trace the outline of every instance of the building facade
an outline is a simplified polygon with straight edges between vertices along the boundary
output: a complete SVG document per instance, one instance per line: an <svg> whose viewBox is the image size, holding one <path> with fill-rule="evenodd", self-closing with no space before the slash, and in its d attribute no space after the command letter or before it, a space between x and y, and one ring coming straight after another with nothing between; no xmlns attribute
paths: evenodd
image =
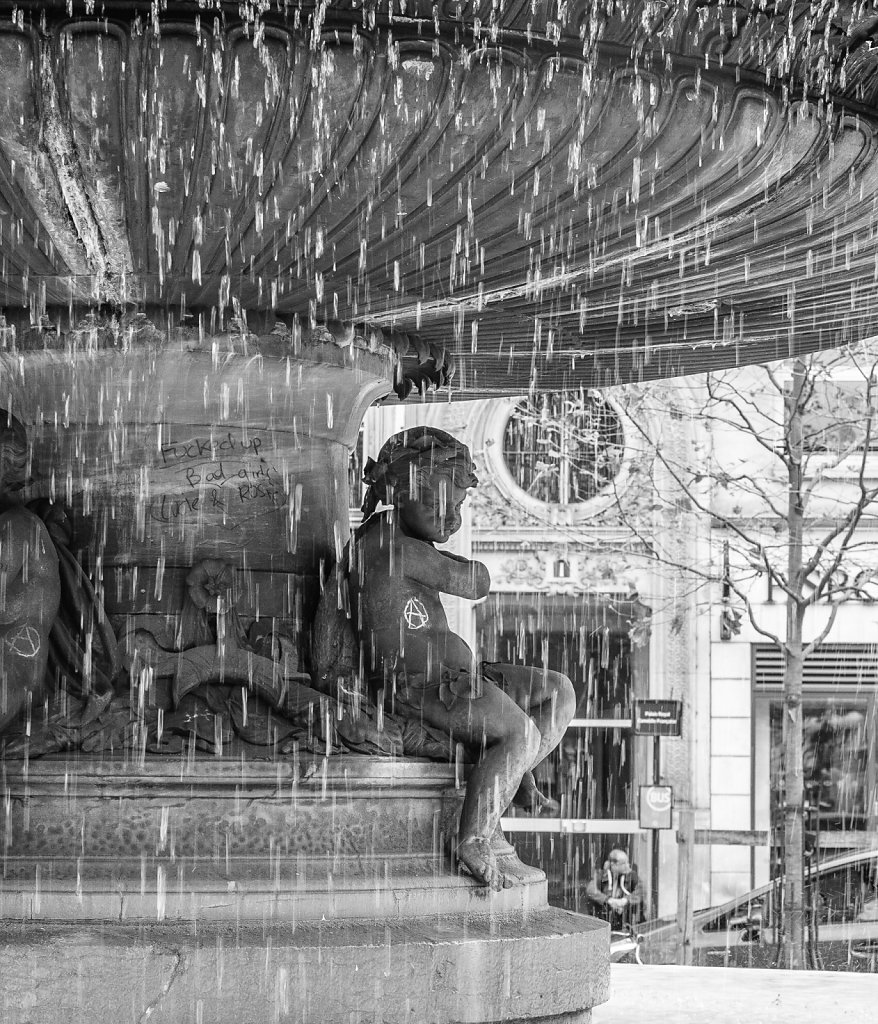
<svg viewBox="0 0 878 1024"><path fill-rule="evenodd" d="M464 525L448 546L489 566L493 593L480 605L448 600L449 621L483 659L544 665L570 675L579 698L575 719L559 748L540 769L539 782L561 811L506 819L521 854L548 871L552 898L574 909L586 909L585 884L612 844L627 847L649 890L648 912L674 914L684 885L695 908L720 902L767 880L772 869L782 778L781 653L767 635L783 631L784 595L742 557L750 537L779 536L771 509L782 482L762 443L771 425L783 422L783 399L762 390L761 370L739 372L734 387L767 413L767 422L753 435L705 412L705 378L684 379L634 391L582 392L474 403L426 404L412 410L389 405L372 411L364 429L363 453L374 455L384 439L408 423L428 422L464 439L474 453L480 484L465 506ZM856 584L841 601L819 600L807 614L805 637L816 636L832 614L832 626L805 666L805 772L814 807L809 822L824 852L860 845L875 828L876 587L870 582L872 515L867 511L858 529ZM655 738L633 730L635 701L679 701L682 735ZM654 832L640 816L653 784L672 787L674 827ZM825 504L805 543L819 538L852 466L843 466L817 487L816 500ZM684 819L696 840L687 857L679 857L678 830ZM738 484L742 465L760 484L746 493Z"/></svg>

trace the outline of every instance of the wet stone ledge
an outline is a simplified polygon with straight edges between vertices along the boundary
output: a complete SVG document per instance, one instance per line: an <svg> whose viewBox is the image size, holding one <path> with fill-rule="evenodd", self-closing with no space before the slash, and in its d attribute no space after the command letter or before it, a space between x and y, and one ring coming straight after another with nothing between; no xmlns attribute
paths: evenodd
<svg viewBox="0 0 878 1024"><path fill-rule="evenodd" d="M34 762L6 761L0 841L4 851L0 901L3 919L44 921L119 920L221 920L292 921L357 918L378 913L394 918L485 909L485 890L452 868L451 851L463 789L455 786L454 767L433 762L356 756L304 757L283 762L265 763L213 759L191 762L156 757L138 765L53 756ZM521 911L546 904L546 881L542 871L522 865L501 835L495 849L519 884L490 897L494 911Z"/></svg>
<svg viewBox="0 0 878 1024"><path fill-rule="evenodd" d="M549 907L526 917L486 913L390 924L379 920L305 925L294 930L253 927L116 926L37 926L0 928L0 952L4 965L4 984L0 988L0 1016L6 1024L116 1024L123 1020L164 1024L198 1021L225 1024L276 1022L302 1024L589 1024L592 1008L609 997L608 942L605 923Z"/></svg>
<svg viewBox="0 0 878 1024"><path fill-rule="evenodd" d="M517 883L495 895L454 870L448 853L462 793L452 766L414 760L344 756L308 757L277 763L156 758L139 765L58 757L4 763L3 870L0 892L1 1019L7 1024L139 1021L284 1022L332 1024L423 1024L517 1022L584 1024L608 994L609 948L606 924L547 905L544 873L521 864L502 836L494 840L498 855Z"/></svg>

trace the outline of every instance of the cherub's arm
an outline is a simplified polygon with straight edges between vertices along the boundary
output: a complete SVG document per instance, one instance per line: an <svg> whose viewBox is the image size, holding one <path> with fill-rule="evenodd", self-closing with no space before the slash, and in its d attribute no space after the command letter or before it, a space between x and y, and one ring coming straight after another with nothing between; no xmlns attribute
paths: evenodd
<svg viewBox="0 0 878 1024"><path fill-rule="evenodd" d="M490 588L490 576L487 568L483 563L446 552L438 551L432 544L411 538L403 538L402 543L402 571L405 576L440 592L473 600L478 600L487 596Z"/></svg>

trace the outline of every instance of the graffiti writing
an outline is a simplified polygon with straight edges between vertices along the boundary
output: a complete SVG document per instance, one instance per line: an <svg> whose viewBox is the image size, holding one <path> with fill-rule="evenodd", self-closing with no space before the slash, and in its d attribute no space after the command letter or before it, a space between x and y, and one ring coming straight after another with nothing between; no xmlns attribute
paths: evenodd
<svg viewBox="0 0 878 1024"><path fill-rule="evenodd" d="M180 490L191 493L162 493L149 509L150 517L158 522L169 523L188 516L207 513L234 514L235 509L254 502L279 508L287 503L287 495L282 476L260 453L265 447L264 439L256 435L244 439L229 432L218 437L189 439L161 444L162 469L167 469L178 479Z"/></svg>
<svg viewBox="0 0 878 1024"><path fill-rule="evenodd" d="M160 452L165 466L186 460L214 461L218 458L237 452L257 457L264 444L263 439L257 436L246 438L238 438L230 432L220 437L202 438L193 438L185 441L169 442L161 445Z"/></svg>

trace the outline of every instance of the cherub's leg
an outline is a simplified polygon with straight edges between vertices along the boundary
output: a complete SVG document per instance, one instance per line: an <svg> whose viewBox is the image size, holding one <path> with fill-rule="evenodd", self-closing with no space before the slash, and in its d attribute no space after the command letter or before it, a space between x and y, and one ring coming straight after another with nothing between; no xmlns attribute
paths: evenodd
<svg viewBox="0 0 878 1024"><path fill-rule="evenodd" d="M535 767L559 744L575 712L576 697L572 683L567 676L559 672L526 666L502 664L492 664L488 672L499 677L498 684L507 695L530 716L539 730L541 739L534 763L529 767Z"/></svg>
<svg viewBox="0 0 878 1024"><path fill-rule="evenodd" d="M521 785L514 798L516 804L533 809L543 807L553 810L560 810L556 802L549 799L538 789L532 771L560 742L575 712L576 698L572 683L565 674L526 666L492 664L489 671L498 678L498 684L532 719L540 734L540 743L534 759L523 776Z"/></svg>
<svg viewBox="0 0 878 1024"><path fill-rule="evenodd" d="M466 793L459 826L458 860L479 882L498 890L509 884L497 862L490 841L504 812L518 789L524 774L533 762L541 743L539 733L532 720L498 687L486 680L480 697L474 699L458 698L449 710L434 692L425 693L421 710L426 721L450 733L453 738L471 747L480 747L483 752L478 764L472 768L467 781Z"/></svg>

